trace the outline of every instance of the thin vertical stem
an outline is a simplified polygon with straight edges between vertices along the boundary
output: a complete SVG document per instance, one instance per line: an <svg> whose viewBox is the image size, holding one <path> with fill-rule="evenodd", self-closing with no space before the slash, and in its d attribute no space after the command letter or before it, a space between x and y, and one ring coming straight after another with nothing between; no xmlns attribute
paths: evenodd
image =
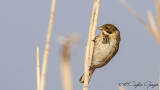
<svg viewBox="0 0 160 90"><path fill-rule="evenodd" d="M63 87L63 90L73 90L72 75L71 69L69 61L69 53L70 55L69 51L70 47L69 49L69 41L70 43L69 38L64 44L62 48L62 53L61 60L62 58L61 63L61 75Z"/></svg>
<svg viewBox="0 0 160 90"><path fill-rule="evenodd" d="M73 85L72 72L70 63L71 49L73 48L73 44L74 46L79 40L79 35L75 33L74 33L70 35L69 36L62 39L61 40L64 42L60 44L62 44L61 59L61 68L60 66L61 70L61 77L63 88L63 90L73 90ZM62 41L59 41L60 39L58 41L60 42Z"/></svg>
<svg viewBox="0 0 160 90"><path fill-rule="evenodd" d="M46 77L47 69L48 59L50 46L50 42L52 30L54 18L55 8L56 0L52 0L51 11L49 23L47 36L46 41L45 49L43 57L42 69L41 78L40 90L45 90L45 85Z"/></svg>
<svg viewBox="0 0 160 90"><path fill-rule="evenodd" d="M95 0L93 6L92 14L91 19L90 25L89 32L88 40L86 48L85 63L85 71L84 69L85 73L84 83L83 90L88 90L89 78L89 66L91 66L92 57L93 55L94 45L94 41L96 33L97 25L98 21L98 17L100 4L100 0Z"/></svg>
<svg viewBox="0 0 160 90"><path fill-rule="evenodd" d="M39 90L40 84L40 70L39 57L39 47L37 47L37 90Z"/></svg>
<svg viewBox="0 0 160 90"><path fill-rule="evenodd" d="M88 73L89 67L89 60L88 62L89 54L90 46L91 36L93 24L94 15L95 11L96 4L96 0L94 0L94 2L92 12L90 24L88 36L88 41L87 42L85 55L84 68L85 66L84 70L85 78L84 83L83 90L88 90L88 82L89 81L85 80L89 78L89 71Z"/></svg>

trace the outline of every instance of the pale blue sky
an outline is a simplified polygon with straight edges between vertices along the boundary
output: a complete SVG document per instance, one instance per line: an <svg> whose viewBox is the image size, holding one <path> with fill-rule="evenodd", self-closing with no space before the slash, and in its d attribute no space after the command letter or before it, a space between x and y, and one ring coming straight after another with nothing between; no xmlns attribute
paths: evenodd
<svg viewBox="0 0 160 90"><path fill-rule="evenodd" d="M50 9L51 0L0 0L0 61L0 72L1 70L0 79L0 90L36 90L36 46L40 47L41 60L43 53L45 42L48 24ZM120 48L117 54L108 65L100 69L96 70L92 78L89 86L89 90L118 90L117 85L121 82L133 81L140 82L144 82L149 80L154 83L158 83L158 64L160 59L159 55L160 49L157 42L152 34L143 27L141 23L138 22L118 0L101 0L101 4L100 9L98 26L108 23L115 24L121 33L121 39ZM87 40L88 31L89 25L93 2L93 0L57 0L56 6L55 19L53 27L53 31L52 36L51 45L47 75L46 90L62 90L61 80L60 75L60 50L61 46L55 41L55 36L60 35L66 36L73 32L78 32L81 37L78 47L73 53L71 62L74 82L74 90L82 90L83 85L80 83L78 81L83 72L84 68L84 61L85 47ZM141 16L148 24L148 20L146 11L149 9L154 13L155 13L153 0L126 0L137 12L139 16ZM139 87L135 89L132 87L127 87L126 86L127 90L146 90L146 87ZM158 88L157 86L152 90L157 90ZM99 31L96 32L99 34Z"/></svg>

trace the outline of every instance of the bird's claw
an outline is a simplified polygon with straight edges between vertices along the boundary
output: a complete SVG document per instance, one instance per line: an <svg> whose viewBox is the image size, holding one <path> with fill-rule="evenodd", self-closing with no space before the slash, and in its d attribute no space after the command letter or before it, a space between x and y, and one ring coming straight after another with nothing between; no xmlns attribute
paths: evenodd
<svg viewBox="0 0 160 90"><path fill-rule="evenodd" d="M91 40L94 42L95 42L95 39Z"/></svg>
<svg viewBox="0 0 160 90"><path fill-rule="evenodd" d="M89 66L89 71L93 69L93 67Z"/></svg>

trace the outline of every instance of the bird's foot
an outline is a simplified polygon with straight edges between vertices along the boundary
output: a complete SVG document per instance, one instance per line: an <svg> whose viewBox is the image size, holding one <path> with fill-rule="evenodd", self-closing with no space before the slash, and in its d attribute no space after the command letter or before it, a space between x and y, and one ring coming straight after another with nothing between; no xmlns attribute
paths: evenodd
<svg viewBox="0 0 160 90"><path fill-rule="evenodd" d="M95 43L95 39L91 40Z"/></svg>
<svg viewBox="0 0 160 90"><path fill-rule="evenodd" d="M93 69L93 67L91 66L89 66L89 71Z"/></svg>

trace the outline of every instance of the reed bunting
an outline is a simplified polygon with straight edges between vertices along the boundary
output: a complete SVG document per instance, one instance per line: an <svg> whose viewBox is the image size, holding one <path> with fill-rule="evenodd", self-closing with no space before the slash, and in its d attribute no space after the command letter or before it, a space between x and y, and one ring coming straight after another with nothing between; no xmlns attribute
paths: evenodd
<svg viewBox="0 0 160 90"><path fill-rule="evenodd" d="M89 73L89 81L91 77L96 68L99 68L104 66L114 57L117 52L119 48L120 38L120 33L119 31L114 25L110 24L105 24L97 29L101 30L101 32L95 39L95 45L94 49L93 58L90 68ZM84 83L84 74L83 74L79 81L79 82Z"/></svg>

